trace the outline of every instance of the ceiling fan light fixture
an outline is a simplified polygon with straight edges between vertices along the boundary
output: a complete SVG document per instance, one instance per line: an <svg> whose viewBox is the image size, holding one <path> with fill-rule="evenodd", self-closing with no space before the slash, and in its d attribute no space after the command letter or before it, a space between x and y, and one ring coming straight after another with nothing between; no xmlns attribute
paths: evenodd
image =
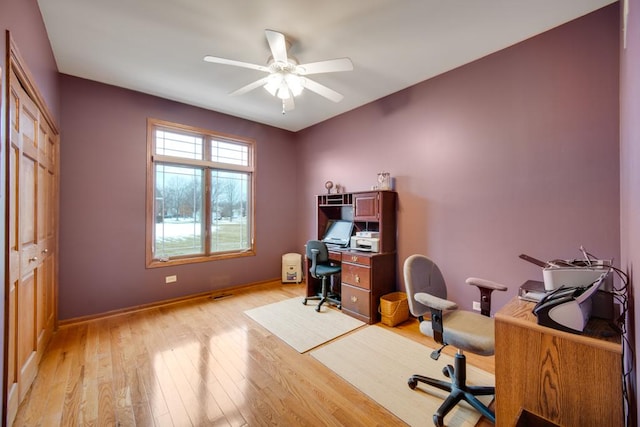
<svg viewBox="0 0 640 427"><path fill-rule="evenodd" d="M287 72L280 71L272 73L268 78L264 87L270 94L284 100L292 97L299 96L302 92L304 88L304 79L298 75Z"/></svg>
<svg viewBox="0 0 640 427"><path fill-rule="evenodd" d="M296 74L289 73L285 75L284 79L293 96L299 96L302 92L304 88L304 78L303 78Z"/></svg>
<svg viewBox="0 0 640 427"><path fill-rule="evenodd" d="M287 86L286 82L283 81L283 82L279 88L276 95L277 97L283 100L289 99L291 97L291 93L288 86Z"/></svg>
<svg viewBox="0 0 640 427"><path fill-rule="evenodd" d="M266 83L264 87L272 96L276 96L277 93L284 80L284 79L281 73L272 73L268 78Z"/></svg>

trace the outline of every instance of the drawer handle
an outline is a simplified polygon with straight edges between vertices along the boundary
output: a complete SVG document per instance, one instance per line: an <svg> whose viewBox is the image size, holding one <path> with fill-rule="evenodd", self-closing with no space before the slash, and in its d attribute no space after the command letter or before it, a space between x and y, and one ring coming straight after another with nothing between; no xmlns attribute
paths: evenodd
<svg viewBox="0 0 640 427"><path fill-rule="evenodd" d="M355 296L351 296L351 302L356 303L358 300L359 299Z"/></svg>
<svg viewBox="0 0 640 427"><path fill-rule="evenodd" d="M358 276L356 273L355 278L356 283L360 283L360 279L359 274Z"/></svg>
<svg viewBox="0 0 640 427"><path fill-rule="evenodd" d="M30 257L29 262L34 262L38 261L38 258L39 257L35 256L31 258Z"/></svg>
<svg viewBox="0 0 640 427"><path fill-rule="evenodd" d="M358 261L358 257L356 256L352 256L351 260L353 261L351 262L356 262Z"/></svg>

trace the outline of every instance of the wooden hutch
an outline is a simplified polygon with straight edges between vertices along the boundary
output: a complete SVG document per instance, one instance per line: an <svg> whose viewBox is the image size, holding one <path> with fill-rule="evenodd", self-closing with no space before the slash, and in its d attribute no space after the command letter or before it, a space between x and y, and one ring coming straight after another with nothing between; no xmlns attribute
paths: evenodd
<svg viewBox="0 0 640 427"><path fill-rule="evenodd" d="M379 232L379 252L369 252L350 249L329 249L330 260L343 265L339 283L343 312L370 324L377 323L380 319L378 308L380 297L396 290L396 274L397 268L396 239L397 223L396 216L397 192L380 190L360 192L317 195L317 238L322 239L330 220L353 220L355 231L370 231ZM315 295L320 284L307 273L307 296Z"/></svg>

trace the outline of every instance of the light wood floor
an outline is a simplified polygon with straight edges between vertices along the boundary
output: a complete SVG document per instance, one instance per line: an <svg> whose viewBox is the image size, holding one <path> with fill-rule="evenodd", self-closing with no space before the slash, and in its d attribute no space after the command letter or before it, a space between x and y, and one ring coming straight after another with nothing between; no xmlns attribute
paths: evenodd
<svg viewBox="0 0 640 427"><path fill-rule="evenodd" d="M244 310L304 294L304 285L274 283L233 291L231 295L220 299L204 298L64 327L55 334L43 358L37 378L20 408L14 426L268 426L404 426L401 421L307 354L300 354L243 314ZM391 329L403 335L427 343L415 320ZM493 373L493 358L476 358L468 354L469 362ZM431 425L431 414L425 413L425 425ZM477 425L490 426L485 419Z"/></svg>

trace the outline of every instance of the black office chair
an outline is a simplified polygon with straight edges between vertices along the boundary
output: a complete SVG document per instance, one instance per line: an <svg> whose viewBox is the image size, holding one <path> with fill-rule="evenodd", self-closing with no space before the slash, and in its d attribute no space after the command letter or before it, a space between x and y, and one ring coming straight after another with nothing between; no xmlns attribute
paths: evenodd
<svg viewBox="0 0 640 427"><path fill-rule="evenodd" d="M341 308L341 304L340 297L331 291L330 286L330 276L341 273L341 266L330 264L327 246L324 242L316 240L309 240L306 246L306 257L311 260L310 274L314 278L321 280L322 286L321 292L316 296L306 297L303 302L304 306L310 300L320 300L315 310L319 312L321 307L326 301L334 304Z"/></svg>
<svg viewBox="0 0 640 427"><path fill-rule="evenodd" d="M420 320L420 332L433 338L443 346L431 353L431 358L437 361L443 348L447 345L452 345L458 349L454 359L454 366L448 365L441 372L452 381L450 382L418 375L409 377L408 384L411 389L415 389L419 381L451 393L433 416L435 426L443 426L444 418L460 401L464 400L495 424L495 414L475 396L484 395L495 395L494 386L471 386L466 384L466 360L463 351L467 351L484 356L494 355L494 320L489 316L491 295L492 290L506 291L507 287L484 279L469 278L465 282L476 286L481 290L481 300L483 315L467 311L457 310L457 304L447 300L446 284L440 270L434 262L422 255L412 255L404 262L404 276L410 312ZM430 320L425 320L423 316L430 312Z"/></svg>

